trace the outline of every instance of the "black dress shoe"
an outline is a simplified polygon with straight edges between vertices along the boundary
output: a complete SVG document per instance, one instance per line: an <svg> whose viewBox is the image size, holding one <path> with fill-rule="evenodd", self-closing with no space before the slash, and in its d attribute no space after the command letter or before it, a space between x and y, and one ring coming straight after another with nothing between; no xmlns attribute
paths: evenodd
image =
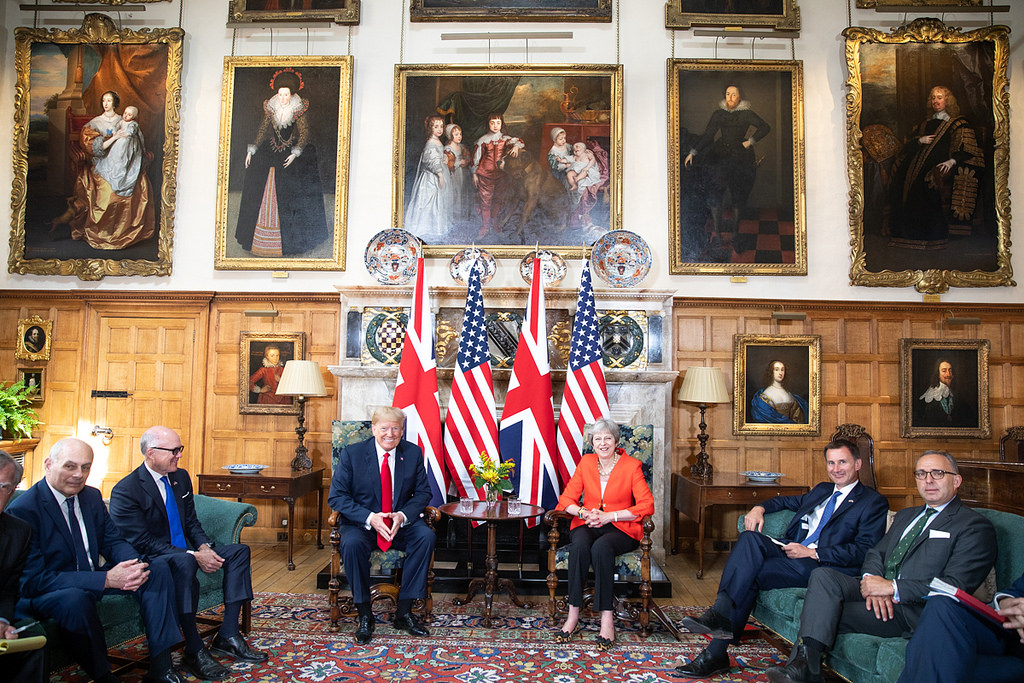
<svg viewBox="0 0 1024 683"><path fill-rule="evenodd" d="M415 616L411 613L401 616L395 617L393 621L393 627L399 630L403 630L407 632L411 635L425 637L430 635L428 630L420 624Z"/></svg>
<svg viewBox="0 0 1024 683"><path fill-rule="evenodd" d="M709 635L714 639L724 639L731 640L734 634L731 621L710 607L703 613L697 617L684 617L681 624L691 632Z"/></svg>
<svg viewBox="0 0 1024 683"><path fill-rule="evenodd" d="M824 678L821 672L821 655L816 651L810 652L801 640L795 648L792 656L785 666L769 668L766 673L769 680L773 683L824 683Z"/></svg>
<svg viewBox="0 0 1024 683"><path fill-rule="evenodd" d="M687 664L676 667L674 672L689 678L707 678L726 673L730 670L730 661L727 653L720 657L714 657L710 655L709 650L706 648L699 653L697 657Z"/></svg>
<svg viewBox="0 0 1024 683"><path fill-rule="evenodd" d="M160 673L149 672L142 678L143 683L187 683L178 673L171 669Z"/></svg>
<svg viewBox="0 0 1024 683"><path fill-rule="evenodd" d="M257 650L251 648L240 634L235 635L227 638L223 637L218 633L214 638L210 646L210 650L218 654L231 657L237 661L256 663L262 662L268 659L267 653Z"/></svg>
<svg viewBox="0 0 1024 683"><path fill-rule="evenodd" d="M184 652L181 661L181 667L189 673L201 680L220 680L227 677L231 672L214 659L209 650L204 648L194 653Z"/></svg>
<svg viewBox="0 0 1024 683"><path fill-rule="evenodd" d="M375 628L375 621L373 615L359 617L359 624L354 634L356 644L364 645L369 643Z"/></svg>

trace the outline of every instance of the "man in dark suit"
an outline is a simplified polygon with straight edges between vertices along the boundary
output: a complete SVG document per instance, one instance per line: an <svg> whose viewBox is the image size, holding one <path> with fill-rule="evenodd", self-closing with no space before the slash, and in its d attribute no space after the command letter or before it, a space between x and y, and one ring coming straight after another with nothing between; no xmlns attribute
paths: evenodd
<svg viewBox="0 0 1024 683"><path fill-rule="evenodd" d="M16 606L20 595L19 586L23 570L29 551L32 528L24 521L3 512L6 505L22 478L22 465L16 461L5 450L0 450L0 640L16 640L20 637L13 625ZM0 680L10 683L41 683L46 680L46 665L44 649L40 648L24 652L7 654L0 658L0 667L6 671L7 677L0 676Z"/></svg>
<svg viewBox="0 0 1024 683"><path fill-rule="evenodd" d="M898 683L962 683L966 681L1013 682L1024 680L1024 574L1008 590L997 593L992 604L1008 620L1001 626L975 613L959 602L945 597L929 598L906 651L906 664Z"/></svg>
<svg viewBox="0 0 1024 683"><path fill-rule="evenodd" d="M683 618L683 625L693 632L712 635L713 641L688 664L676 668L676 672L689 678L704 678L721 674L730 669L727 647L742 634L759 591L775 588L805 586L812 571L820 566L832 567L845 574L855 576L866 553L884 534L888 502L878 492L861 484L858 477L862 462L857 445L843 438L828 444L823 451L830 482L820 483L805 495L769 498L763 505L754 506L744 519L745 531L741 533L724 569L714 605L697 618ZM797 511L779 544L762 533L765 514L781 510Z"/></svg>
<svg viewBox="0 0 1024 683"><path fill-rule="evenodd" d="M427 573L435 544L435 534L420 517L431 496L421 450L418 446L402 439L406 415L398 408L382 407L375 411L372 418L373 438L347 447L342 451L332 478L329 496L329 506L342 515L340 551L359 617L355 638L358 644L367 644L372 637L375 624L370 602L369 556L376 547L385 550L391 547L407 552L393 625L414 635L429 636L428 632L411 612L412 601L425 597Z"/></svg>
<svg viewBox="0 0 1024 683"><path fill-rule="evenodd" d="M140 436L140 448L145 458L142 464L113 487L110 502L110 513L124 537L137 549L148 556L165 558L172 569L177 600L176 614L185 640L182 666L199 679L218 680L228 675L229 671L212 657L211 651L245 662L261 662L267 660L267 654L251 649L240 634L239 617L243 603L253 599L249 546L242 544L232 544L215 548L196 516L191 479L188 472L177 466L184 449L178 434L170 428L155 425ZM195 620L199 596L198 570L211 573L223 568L223 586L225 602L223 622L208 651L199 634Z"/></svg>
<svg viewBox="0 0 1024 683"><path fill-rule="evenodd" d="M103 502L101 491L86 485L93 460L93 451L87 443L74 438L65 438L54 444L44 462L45 477L9 505L9 512L27 522L32 528L32 540L22 579L18 612L36 617L54 619L67 634L68 649L90 677L103 683L117 681L106 658L107 647L95 604L105 595L124 591L134 595L139 602L149 644L150 668L143 680L148 683L183 683L172 667L171 649L180 639L174 608L174 589L169 565L158 557L147 563L139 559L139 553L121 537ZM106 564L100 565L100 556L105 557Z"/></svg>
<svg viewBox="0 0 1024 683"><path fill-rule="evenodd" d="M849 632L888 637L899 637L913 632L921 616L931 580L936 577L968 592L976 590L992 567L996 556L996 540L993 526L986 518L962 504L956 493L962 481L955 458L943 451L928 451L918 459L914 475L925 505L901 510L880 542L867 553L859 579L827 568L815 569L810 578L802 612L798 639L786 666L768 669L768 678L774 683L800 683L806 681L823 681L821 670L822 656L834 643L836 635Z"/></svg>

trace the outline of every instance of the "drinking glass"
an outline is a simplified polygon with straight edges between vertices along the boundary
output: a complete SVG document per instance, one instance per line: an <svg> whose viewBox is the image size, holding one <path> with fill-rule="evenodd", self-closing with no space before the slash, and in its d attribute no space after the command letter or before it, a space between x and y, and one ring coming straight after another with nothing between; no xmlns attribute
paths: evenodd
<svg viewBox="0 0 1024 683"><path fill-rule="evenodd" d="M521 502L516 496L512 496L507 499L507 507L509 515L516 515L520 514L521 510Z"/></svg>
<svg viewBox="0 0 1024 683"><path fill-rule="evenodd" d="M473 508L473 499L465 496L460 498L459 505L459 511L462 513L470 513Z"/></svg>

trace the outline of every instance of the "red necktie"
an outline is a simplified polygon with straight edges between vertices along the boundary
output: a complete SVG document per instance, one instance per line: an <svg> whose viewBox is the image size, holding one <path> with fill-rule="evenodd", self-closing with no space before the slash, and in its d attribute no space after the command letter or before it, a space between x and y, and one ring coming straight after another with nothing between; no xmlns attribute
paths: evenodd
<svg viewBox="0 0 1024 683"><path fill-rule="evenodd" d="M385 452L381 472L382 512L387 513L392 512L392 482L391 471L388 460L389 453ZM377 545L383 551L387 551L391 545L391 541L385 539L382 535L378 533L377 538ZM392 520L388 519L387 522L390 526Z"/></svg>

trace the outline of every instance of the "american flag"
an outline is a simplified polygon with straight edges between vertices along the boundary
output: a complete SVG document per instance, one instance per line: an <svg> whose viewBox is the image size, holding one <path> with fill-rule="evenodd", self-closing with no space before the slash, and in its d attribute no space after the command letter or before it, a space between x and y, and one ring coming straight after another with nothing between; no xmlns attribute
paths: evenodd
<svg viewBox="0 0 1024 683"><path fill-rule="evenodd" d="M560 488L554 464L555 450L555 429L551 382L546 333L544 295L541 281L543 277L539 259L534 259L533 277L524 325L521 330L500 426L499 441L503 461L512 459L516 464L512 478L514 487L522 501L551 509L555 506ZM526 524L534 527L538 522L537 518L531 518Z"/></svg>
<svg viewBox="0 0 1024 683"><path fill-rule="evenodd" d="M481 280L482 264L478 261L471 271L468 285L463 325L459 341L457 361L445 424L444 443L444 454L446 466L459 495L482 500L484 496L483 488L477 489L473 484L473 477L469 469L470 464L480 465L480 452L485 451L497 461L499 457L498 434L488 340L485 325Z"/></svg>
<svg viewBox="0 0 1024 683"><path fill-rule="evenodd" d="M447 483L441 461L442 455L442 436L436 366L434 355L433 324L425 282L424 260L422 255L418 260L414 293L392 406L402 409L406 415L405 438L419 446L423 452L424 464L432 494L430 504L437 506L446 501Z"/></svg>
<svg viewBox="0 0 1024 683"><path fill-rule="evenodd" d="M589 260L584 265L572 334L570 354L561 409L558 422L556 466L563 488L573 474L582 454L583 432L585 424L591 424L598 418L610 416L602 359L602 354Z"/></svg>

